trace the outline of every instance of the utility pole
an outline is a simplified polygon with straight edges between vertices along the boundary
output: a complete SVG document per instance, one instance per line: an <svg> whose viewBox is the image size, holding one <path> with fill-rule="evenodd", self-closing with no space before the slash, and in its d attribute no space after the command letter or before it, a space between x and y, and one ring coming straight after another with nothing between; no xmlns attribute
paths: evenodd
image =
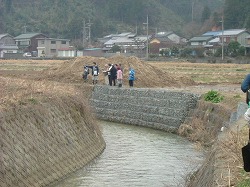
<svg viewBox="0 0 250 187"><path fill-rule="evenodd" d="M222 60L224 60L224 16L222 16Z"/></svg>
<svg viewBox="0 0 250 187"><path fill-rule="evenodd" d="M85 27L89 29L89 37L88 35L89 41L89 45L91 45L91 25L94 24L90 22L90 18L88 24L87 22L87 27Z"/></svg>
<svg viewBox="0 0 250 187"><path fill-rule="evenodd" d="M82 30L83 37L82 35L83 39L82 37L83 40L82 41L83 49L85 47L86 33L85 19L84 21L83 19L83 32Z"/></svg>
<svg viewBox="0 0 250 187"><path fill-rule="evenodd" d="M146 25L147 32L147 36L146 49L146 60L148 60L148 56L149 50L148 51L149 47L148 44L149 46L148 39L149 41L148 32L148 24L149 26L148 20L148 16L147 14L147 19L146 23L142 23L145 25Z"/></svg>
<svg viewBox="0 0 250 187"><path fill-rule="evenodd" d="M192 23L194 19L194 10L195 0L192 0Z"/></svg>

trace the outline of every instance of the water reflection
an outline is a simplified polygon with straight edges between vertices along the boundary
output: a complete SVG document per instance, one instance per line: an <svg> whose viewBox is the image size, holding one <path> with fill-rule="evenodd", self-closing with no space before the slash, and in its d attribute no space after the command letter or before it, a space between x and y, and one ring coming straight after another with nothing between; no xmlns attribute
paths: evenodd
<svg viewBox="0 0 250 187"><path fill-rule="evenodd" d="M131 186L138 187L150 187L155 186L159 187L184 186L184 182L185 176L196 168L202 159L201 153L197 152L192 144L183 138L168 133L141 127L113 123L103 121L99 122L103 129L103 134L107 146L103 154L84 168L76 172L66 179L55 186L58 187L123 187Z"/></svg>

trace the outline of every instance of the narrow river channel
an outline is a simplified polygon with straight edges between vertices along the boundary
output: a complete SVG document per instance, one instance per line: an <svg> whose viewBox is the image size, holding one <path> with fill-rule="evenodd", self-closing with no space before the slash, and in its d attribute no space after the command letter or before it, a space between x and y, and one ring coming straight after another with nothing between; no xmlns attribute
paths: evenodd
<svg viewBox="0 0 250 187"><path fill-rule="evenodd" d="M180 187L184 186L185 176L194 171L198 167L202 160L202 154L195 149L194 145L183 138L172 134L152 129L129 125L100 121L100 125L102 129L104 138L106 143L106 148L100 156L84 168L74 173L67 178L54 185L54 187L132 187Z"/></svg>

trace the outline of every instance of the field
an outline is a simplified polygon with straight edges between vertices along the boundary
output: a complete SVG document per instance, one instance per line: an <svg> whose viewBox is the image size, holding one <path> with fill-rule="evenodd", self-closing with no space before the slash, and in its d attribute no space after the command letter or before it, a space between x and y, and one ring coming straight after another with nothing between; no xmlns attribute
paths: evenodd
<svg viewBox="0 0 250 187"><path fill-rule="evenodd" d="M246 64L217 64L197 63L177 62L157 63L157 62L151 65L162 68L162 70L170 74L177 75L189 76L191 79L198 83L203 84L240 84L242 80L242 79L246 74L250 72L250 66Z"/></svg>
<svg viewBox="0 0 250 187"><path fill-rule="evenodd" d="M105 69L105 64L112 63L110 64L121 63L124 70L124 87L128 86L127 76L129 66L132 66L136 72L136 76L135 87L150 87L169 88L179 90L195 92L203 94L211 90L215 90L222 93L225 97L224 103L234 107L240 101L245 101L245 94L240 89L240 85L246 74L250 73L250 66L247 64L219 64L197 63L179 61L173 62L145 62L133 57L128 58L117 56L109 59L89 57L80 57L75 59L63 61L64 60L32 60L28 59L22 60L0 60L0 78L3 80L12 80L16 79L16 82L21 81L43 82L45 84L49 82L56 82L67 86L72 85L91 86L91 74L88 81L84 82L82 78L83 66L86 65L92 65L92 61L96 61L102 71ZM100 73L99 80L99 84L104 84L104 77L102 73ZM7 89L9 86L1 87Z"/></svg>

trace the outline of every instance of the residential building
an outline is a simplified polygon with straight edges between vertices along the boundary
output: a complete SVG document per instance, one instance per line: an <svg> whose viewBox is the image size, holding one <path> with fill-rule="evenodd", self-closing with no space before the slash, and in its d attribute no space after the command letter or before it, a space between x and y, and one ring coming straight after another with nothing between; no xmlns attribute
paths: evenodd
<svg viewBox="0 0 250 187"><path fill-rule="evenodd" d="M150 53L153 54L158 54L162 51L171 51L171 48L175 47L179 48L185 45L186 45L186 39L183 38L174 33L175 32L169 31L171 32L159 32L153 36L153 37L150 41Z"/></svg>
<svg viewBox="0 0 250 187"><path fill-rule="evenodd" d="M109 38L103 45L103 51L107 52L110 51L111 48L116 45L120 47L122 51L120 51L125 53L129 52L140 51L146 48L147 39L151 37L152 36L138 36L135 34L128 32L127 33L123 33L115 35L110 35L103 38Z"/></svg>
<svg viewBox="0 0 250 187"><path fill-rule="evenodd" d="M38 55L37 54L38 41L37 38L48 38L47 36L41 33L26 33L15 37L14 39L21 53L22 52L30 52L31 54L35 54L34 56Z"/></svg>
<svg viewBox="0 0 250 187"><path fill-rule="evenodd" d="M241 46L246 46L247 42L246 38L250 36L250 33L245 29L229 29L231 30L226 30L222 32L221 32L217 35L220 39L220 42L224 41L224 44L227 45L232 41L236 41L240 43ZM222 39L223 37L223 41Z"/></svg>
<svg viewBox="0 0 250 187"><path fill-rule="evenodd" d="M184 38L179 36L172 31L168 31L170 32L159 32L156 34L155 35L154 39L155 38L159 38L157 39L162 38L166 38L170 39L173 43L178 44L182 44L187 42L188 41Z"/></svg>
<svg viewBox="0 0 250 187"><path fill-rule="evenodd" d="M6 33L4 34L0 34L0 58L4 58L4 54L11 53L16 53L18 52L18 48L16 44L15 43L14 37Z"/></svg>
<svg viewBox="0 0 250 187"><path fill-rule="evenodd" d="M176 45L173 41L168 38L163 38L159 37L161 38L154 38L151 40L149 46L150 44L150 53L153 54L159 54L160 52L160 51L164 50L169 49Z"/></svg>
<svg viewBox="0 0 250 187"><path fill-rule="evenodd" d="M219 31L210 31L203 34L203 36L215 36L213 37L219 38L219 43L222 44L222 41L224 41L224 45L228 45L231 41L235 41L239 42L241 46L246 46L247 44L247 37L249 37L250 36L250 32L249 32L245 29L227 29L229 30ZM222 39L223 37L223 40Z"/></svg>
<svg viewBox="0 0 250 187"><path fill-rule="evenodd" d="M66 39L47 38L37 38L38 45L37 48L38 53L38 57L50 57L48 58L55 57L74 57L75 55L75 51L69 44L70 40Z"/></svg>
<svg viewBox="0 0 250 187"><path fill-rule="evenodd" d="M210 40L206 46L204 46L208 48L215 53L216 47L217 49L219 45L221 47L222 45L226 46L232 41L236 41L242 46L246 48L246 53L249 53L250 51L250 43L247 42L249 42L248 39L250 36L250 32L249 32L245 29L227 29L229 30L211 31L207 32L202 35L205 36L211 36L215 37L214 39Z"/></svg>
<svg viewBox="0 0 250 187"><path fill-rule="evenodd" d="M215 37L216 36L205 35L201 35L203 36L198 36L191 38L188 42L191 47L203 47L209 44L209 41L213 40Z"/></svg>
<svg viewBox="0 0 250 187"><path fill-rule="evenodd" d="M250 36L249 36L247 37L246 38L246 47L245 45L246 49L246 54L249 54L250 56Z"/></svg>

